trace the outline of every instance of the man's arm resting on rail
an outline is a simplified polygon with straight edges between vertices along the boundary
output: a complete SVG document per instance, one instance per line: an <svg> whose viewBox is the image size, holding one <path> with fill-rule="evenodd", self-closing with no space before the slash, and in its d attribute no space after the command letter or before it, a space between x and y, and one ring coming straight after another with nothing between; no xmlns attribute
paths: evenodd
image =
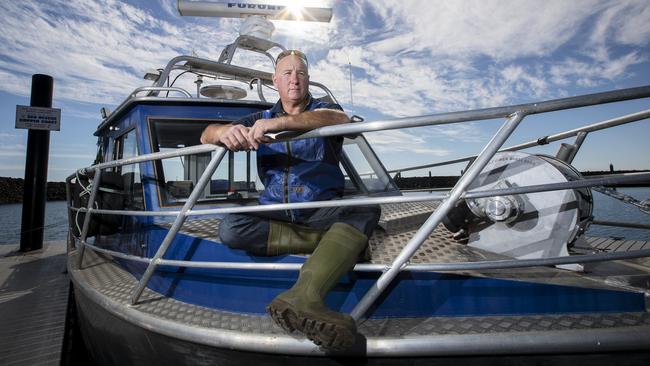
<svg viewBox="0 0 650 366"><path fill-rule="evenodd" d="M293 115L289 115L268 119L261 119L256 121L254 125L250 128L248 135L250 145L255 149L259 148L259 143L269 142L271 140L263 135L269 132L292 131L307 131L326 126L351 122L349 118L344 112L333 109L316 109L318 110L308 111Z"/></svg>
<svg viewBox="0 0 650 366"><path fill-rule="evenodd" d="M233 124L222 125L218 124L211 124L203 132L200 139L202 144L215 144L223 146L230 150L234 151L247 150L251 148L248 138L249 128L240 124L231 125Z"/></svg>

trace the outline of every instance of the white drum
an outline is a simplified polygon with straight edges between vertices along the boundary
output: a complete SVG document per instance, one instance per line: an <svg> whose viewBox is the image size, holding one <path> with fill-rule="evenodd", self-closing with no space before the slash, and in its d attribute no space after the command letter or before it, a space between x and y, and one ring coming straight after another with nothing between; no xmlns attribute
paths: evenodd
<svg viewBox="0 0 650 366"><path fill-rule="evenodd" d="M455 216L456 227L466 230L468 245L515 258L542 258L568 255L567 245L573 243L591 221L593 202L590 189L583 188L506 196L501 196L467 200L467 208L461 207L456 209ZM568 164L553 157L540 155L533 155L521 152L503 152L495 155L482 172L469 187L468 191L477 191L565 182L582 179L580 173Z"/></svg>

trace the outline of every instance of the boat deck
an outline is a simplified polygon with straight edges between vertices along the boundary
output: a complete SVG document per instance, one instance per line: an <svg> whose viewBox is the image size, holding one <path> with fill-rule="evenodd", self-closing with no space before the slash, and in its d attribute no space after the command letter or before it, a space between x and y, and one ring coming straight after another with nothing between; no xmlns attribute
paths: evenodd
<svg viewBox="0 0 650 366"><path fill-rule="evenodd" d="M619 331L650 335L650 313L624 313L544 315L517 316L453 317L369 319L362 322L359 326L359 332L369 341L380 342L385 338L439 337L451 335L456 336L468 336L473 339L496 336L517 337L534 337L541 332L547 332L551 336L557 336L563 333L568 337L575 335L575 331L584 330L597 331ZM137 305L130 305L129 301L137 282L133 276L114 264L109 257L87 250L85 254L83 270L74 269L74 274L77 279L90 287L92 292L102 295L111 303L111 307L121 307L153 319L172 321L201 332L207 330L217 330L285 338L298 342L302 341L293 336L288 335L267 316L241 314L215 310L181 302L146 289ZM540 345L536 352L543 352L544 345ZM575 352L580 349L565 350Z"/></svg>
<svg viewBox="0 0 650 366"><path fill-rule="evenodd" d="M650 312L617 313L579 313L552 315L534 315L366 319L359 324L359 331L364 339L364 353L370 355L386 348L386 340L419 341L425 339L431 352L439 354L462 354L466 352L462 345L471 342L475 345L472 352L481 353L581 352L600 347L605 350L630 349L628 344L603 344L603 335L623 334L633 343L643 343L645 348L650 347ZM309 342L294 335L288 335L267 316L252 315L215 310L178 301L146 289L138 303L132 306L129 301L137 282L133 276L115 264L110 257L86 249L83 269L72 268L72 276L77 286L85 287L86 292L107 303L108 307L117 312L125 311L124 317L141 319L145 323L160 324L159 332L173 334L176 327L169 324L181 324L188 334L197 334L196 341L223 347L234 347L227 338L238 339L252 337L265 344L280 343L285 346L261 350L258 345L248 350L261 351L318 354L322 352ZM587 265L584 274L547 267L461 272L454 272L459 274L608 289L622 289L648 293L650 280L650 259L642 259ZM440 225L418 250L410 263L470 262L505 258L499 255L466 246L451 239L451 233ZM384 214L380 223L384 230L378 230L371 239L372 263L389 263L416 231L408 228L427 218L415 207L408 216L385 221L391 207L382 207ZM219 219L199 219L186 222L181 230L183 234L217 242ZM602 238L582 238L575 246L580 250L602 250L600 245L607 243L605 250L631 250L649 243L613 244ZM433 207L424 205L420 211L430 211ZM639 344L633 344L631 349L638 349ZM527 342L531 347L520 348ZM249 347L240 343L237 347ZM70 260L72 267L76 261Z"/></svg>
<svg viewBox="0 0 650 366"><path fill-rule="evenodd" d="M618 261L616 265L597 263L585 265L585 271L580 273L546 267L537 267L502 270L498 269L477 271L455 271L454 273L467 276L496 278L591 288L619 289L609 285L613 277L618 277L617 286L622 282L631 283L638 283L650 277L650 259L639 259L625 262ZM370 263L389 265L413 236L421 225L438 206L439 202L419 202L381 205L382 213L379 223L380 229L375 231L369 241ZM443 225L439 225L417 250L409 262L413 264L465 262L475 262L495 260L507 260L512 258L477 248L470 247L453 239L452 234ZM650 243L633 241L635 245L614 245L621 240L599 238L579 237L574 246L576 252L612 251L635 250L638 244L650 249ZM219 219L195 219L184 223L179 232L192 237L219 243ZM625 268L625 279L616 276L621 267ZM631 263L642 263L641 268L630 270ZM590 243L607 244L607 249L594 246ZM650 291L650 284L648 284L636 291ZM157 224L166 228L171 228L171 222Z"/></svg>

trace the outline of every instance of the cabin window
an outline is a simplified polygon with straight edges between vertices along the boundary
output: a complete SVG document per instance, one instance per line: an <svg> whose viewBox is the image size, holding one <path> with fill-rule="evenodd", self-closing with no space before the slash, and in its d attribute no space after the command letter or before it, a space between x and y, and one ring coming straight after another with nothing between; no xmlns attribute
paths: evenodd
<svg viewBox="0 0 650 366"><path fill-rule="evenodd" d="M343 147L343 152L341 160L341 167L345 174L345 195L362 194L368 194L393 191L398 189L383 167L372 150L363 137L359 135L353 138L345 137Z"/></svg>
<svg viewBox="0 0 650 366"><path fill-rule="evenodd" d="M122 179L124 186L125 209L140 210L144 209L144 201L139 164L128 164L116 168L115 171L122 175ZM132 158L139 155L135 128L113 140L114 142L112 151L113 159L115 160Z"/></svg>
<svg viewBox="0 0 650 366"><path fill-rule="evenodd" d="M255 164L256 158L255 152L227 152L211 179L199 198L199 203L204 202L225 201L240 202L257 199L260 186ZM156 164L156 173L160 188L162 205L176 205L181 204L187 199L215 153L211 152L158 160ZM213 123L227 123L231 121L207 120L186 120L157 118L150 120L150 125L154 151L164 152L200 144L200 136L206 126Z"/></svg>

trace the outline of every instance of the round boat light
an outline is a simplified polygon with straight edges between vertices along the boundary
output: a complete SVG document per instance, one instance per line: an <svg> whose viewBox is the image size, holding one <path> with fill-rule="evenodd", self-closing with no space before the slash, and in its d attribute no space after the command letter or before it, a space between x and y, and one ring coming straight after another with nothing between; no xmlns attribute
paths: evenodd
<svg viewBox="0 0 650 366"><path fill-rule="evenodd" d="M247 96L247 92L242 88L226 85L206 85L200 89L200 94L204 96L209 98L234 100L235 99L241 99Z"/></svg>

